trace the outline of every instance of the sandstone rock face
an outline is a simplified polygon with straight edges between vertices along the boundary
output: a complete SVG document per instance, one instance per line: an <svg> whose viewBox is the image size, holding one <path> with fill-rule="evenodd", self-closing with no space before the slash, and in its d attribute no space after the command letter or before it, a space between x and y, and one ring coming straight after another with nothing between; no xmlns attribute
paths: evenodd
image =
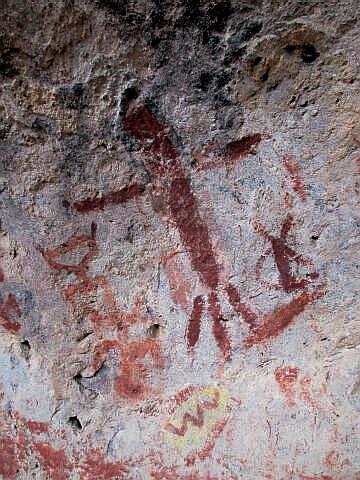
<svg viewBox="0 0 360 480"><path fill-rule="evenodd" d="M194 1L190 0L5 0L1 1L0 72L0 479L103 480L360 480L360 335L358 315L359 269L359 158L360 134L359 69L360 35L358 0L243 0Z"/></svg>

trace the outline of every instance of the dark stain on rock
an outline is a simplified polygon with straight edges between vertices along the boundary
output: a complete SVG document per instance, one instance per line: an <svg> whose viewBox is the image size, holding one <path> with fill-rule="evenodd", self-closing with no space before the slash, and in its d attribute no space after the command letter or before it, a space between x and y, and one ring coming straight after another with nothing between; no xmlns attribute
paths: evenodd
<svg viewBox="0 0 360 480"><path fill-rule="evenodd" d="M302 60L306 63L313 63L319 56L319 54L313 45L305 45L301 47L301 56Z"/></svg>
<svg viewBox="0 0 360 480"><path fill-rule="evenodd" d="M80 110L84 108L88 105L88 88L86 84L82 83L76 83L70 86L60 87L57 94L57 98L60 105L65 108L73 110Z"/></svg>
<svg viewBox="0 0 360 480"><path fill-rule="evenodd" d="M227 144L226 149L226 153L232 160L240 158L252 152L253 147L257 145L261 140L261 135L258 133L254 133L256 134L248 135L243 137L238 140L233 141Z"/></svg>

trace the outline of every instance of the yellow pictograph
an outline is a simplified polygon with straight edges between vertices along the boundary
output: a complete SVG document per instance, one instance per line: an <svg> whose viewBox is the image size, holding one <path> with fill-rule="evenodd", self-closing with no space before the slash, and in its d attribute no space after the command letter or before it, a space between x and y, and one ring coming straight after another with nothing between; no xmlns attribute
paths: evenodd
<svg viewBox="0 0 360 480"><path fill-rule="evenodd" d="M183 448L187 446L201 447L204 442L211 433L215 426L227 416L228 412L229 396L227 391L223 388L215 386L208 386L194 392L191 396L178 407L172 418L167 421L163 427L163 431L167 441L177 448Z"/></svg>

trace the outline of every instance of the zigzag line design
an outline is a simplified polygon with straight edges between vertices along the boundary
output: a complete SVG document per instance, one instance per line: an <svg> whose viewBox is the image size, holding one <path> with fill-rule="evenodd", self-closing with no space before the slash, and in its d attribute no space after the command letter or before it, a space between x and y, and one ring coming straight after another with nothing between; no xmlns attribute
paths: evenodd
<svg viewBox="0 0 360 480"><path fill-rule="evenodd" d="M220 395L217 390L214 395L214 399L211 401L201 401L197 404L196 411L196 416L193 415L186 411L183 417L181 426L177 427L171 423L167 423L164 428L168 431L176 435L180 436L184 436L188 429L188 422L200 429L204 424L204 411L209 410L216 409L219 405L219 401Z"/></svg>

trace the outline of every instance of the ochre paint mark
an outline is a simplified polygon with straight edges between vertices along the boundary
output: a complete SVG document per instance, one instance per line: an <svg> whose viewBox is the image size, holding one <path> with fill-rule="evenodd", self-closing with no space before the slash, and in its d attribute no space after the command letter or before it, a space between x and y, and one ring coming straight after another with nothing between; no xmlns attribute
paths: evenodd
<svg viewBox="0 0 360 480"><path fill-rule="evenodd" d="M301 392L300 395L301 399L312 408L317 409L317 403L313 397L310 391L311 383L311 379L310 377L306 375L300 379Z"/></svg>
<svg viewBox="0 0 360 480"><path fill-rule="evenodd" d="M225 360L230 361L231 359L231 346L230 339L226 330L223 317L221 316L220 305L217 295L213 291L208 295L209 309L209 313L213 320L213 334L215 338L218 345L223 353Z"/></svg>
<svg viewBox="0 0 360 480"><path fill-rule="evenodd" d="M161 194L163 198L162 203L166 205L180 235L183 244L189 254L192 267L197 273L204 285L214 293L219 284L219 272L207 225L201 218L198 210L195 196L191 188L190 180L186 175L179 156L168 136L168 132L144 106L134 105L127 113L124 120L124 126L136 139L141 145L145 153L145 162L153 178L161 181ZM219 323L215 305L215 296L210 304L213 314L214 327L213 331L215 339L225 358L229 360L231 356L228 338L224 326ZM193 339L197 336L194 329ZM191 342L190 347L195 346Z"/></svg>
<svg viewBox="0 0 360 480"><path fill-rule="evenodd" d="M160 367L161 363L158 340L148 338L129 343L128 338L128 327L138 321L138 312L128 314L117 311L115 298L110 285L104 276L100 275L91 278L88 273L89 265L99 250L96 240L96 223L91 223L91 236L81 236L73 237L58 247L42 251L43 257L52 268L59 271L63 270L75 273L79 283L67 286L64 290L66 300L71 306L76 314L85 316L92 322L94 329L95 346L92 366L95 373L101 367L111 349L115 350L121 363L121 372L115 380L115 391L121 396L133 400L138 400L144 397L145 392L150 390L142 383L148 374L147 368L141 362L147 356L151 357L155 364ZM87 252L78 263L71 264L59 261L59 256L75 252L78 248L87 247ZM95 309L90 293L97 293L102 290L103 299L102 311ZM116 330L117 338L106 339L106 334L113 331L114 326Z"/></svg>
<svg viewBox="0 0 360 480"><path fill-rule="evenodd" d="M249 325L250 329L255 328L257 319L257 315L253 312L250 309L246 304L241 301L240 295L236 288L232 284L227 284L226 291L228 295L229 301L233 307L236 313L242 316L245 322Z"/></svg>
<svg viewBox="0 0 360 480"><path fill-rule="evenodd" d="M201 296L197 296L194 300L193 307L190 318L188 322L187 328L187 332L186 334L188 347L191 348L195 346L198 340L200 333L201 321L201 317L203 313L204 307L204 301Z"/></svg>
<svg viewBox="0 0 360 480"><path fill-rule="evenodd" d="M258 133L256 133L251 135L245 136L237 140L231 142L227 144L226 149L226 153L232 161L236 160L236 161L252 152L253 147L259 144L261 140L261 135Z"/></svg>
<svg viewBox="0 0 360 480"><path fill-rule="evenodd" d="M3 283L5 278L4 275L2 268L0 266L0 283Z"/></svg>
<svg viewBox="0 0 360 480"><path fill-rule="evenodd" d="M110 205L115 205L125 203L142 195L145 191L145 186L139 183L135 183L121 189L117 191L111 192L101 197L96 197L88 198L84 200L78 202L74 202L73 206L75 210L81 213L87 213L96 210L103 210L105 206Z"/></svg>
<svg viewBox="0 0 360 480"><path fill-rule="evenodd" d="M247 346L251 346L277 336L292 322L294 318L304 311L307 306L324 294L322 286L319 286L311 293L305 290L302 294L292 299L288 304L282 305L273 312L262 317L261 323L251 330L251 331L245 342Z"/></svg>
<svg viewBox="0 0 360 480"><path fill-rule="evenodd" d="M164 428L171 433L175 435L181 436L185 435L188 429L188 424L190 423L194 426L201 428L204 424L204 411L218 408L220 395L215 389L213 401L204 400L200 400L196 407L196 416L189 413L190 412L185 412L182 419L182 423L180 427L177 427L170 422L166 424Z"/></svg>
<svg viewBox="0 0 360 480"><path fill-rule="evenodd" d="M203 461L207 458L210 457L211 453L215 446L216 442L216 441L223 431L228 421L228 418L227 418L217 422L212 430L210 437L206 441L205 445L197 455L200 460Z"/></svg>
<svg viewBox="0 0 360 480"><path fill-rule="evenodd" d="M189 300L192 296L192 290L190 282L188 280L186 275L181 267L179 260L177 259L177 255L174 255L169 258L164 260L163 263L166 273L169 284L170 292L171 297L173 302L181 307L185 311L188 309Z"/></svg>
<svg viewBox="0 0 360 480"><path fill-rule="evenodd" d="M168 412L169 414L173 414L176 410L178 406L179 406L186 401L193 395L196 390L195 386L191 385L190 385L179 391L175 396L171 397L171 401L172 405L168 408Z"/></svg>
<svg viewBox="0 0 360 480"><path fill-rule="evenodd" d="M296 405L295 400L295 386L298 376L299 368L295 367L278 367L275 371L275 378L278 384L281 391L284 395L287 401L288 407L293 407Z"/></svg>
<svg viewBox="0 0 360 480"><path fill-rule="evenodd" d="M84 460L80 463L79 468L81 475L81 479L86 480L126 480L128 478L128 468L126 462L108 462L105 457L105 454L99 449L94 448L86 453Z"/></svg>
<svg viewBox="0 0 360 480"><path fill-rule="evenodd" d="M254 224L255 230L263 235L272 245L272 251L279 274L280 286L267 284L268 287L281 288L287 293L291 293L298 289L303 289L313 280L318 278L318 274L314 272L311 272L306 279L297 280L291 270L291 262L295 262L298 264L312 265L310 261L295 253L295 251L286 244L286 238L293 224L293 217L288 214L281 228L280 237L278 238L271 235L258 223ZM256 271L257 279L260 280L260 272L264 261L267 255L271 254L271 250L267 250L263 256L258 261L256 265Z"/></svg>
<svg viewBox="0 0 360 480"><path fill-rule="evenodd" d="M22 313L17 303L15 296L11 293L9 293L7 299L5 303L0 301L0 324L7 330L14 333L19 331L21 327L19 323L15 321L10 318L10 312L14 312L19 318Z"/></svg>
<svg viewBox="0 0 360 480"><path fill-rule="evenodd" d="M300 198L304 201L306 201L306 192L300 174L299 168L293 157L289 156L291 155L286 155L284 158L284 164L285 168L292 178L294 191L295 191L299 194Z"/></svg>
<svg viewBox="0 0 360 480"><path fill-rule="evenodd" d="M40 442L34 442L33 447L37 452L40 456L41 460L40 461L44 468L48 476L53 480L65 480L70 478L70 471L73 469L67 458L66 453L62 450L58 450L48 443Z"/></svg>
<svg viewBox="0 0 360 480"><path fill-rule="evenodd" d="M48 432L48 424L44 422L38 422L30 420L24 420L24 423L28 428L31 433L38 435Z"/></svg>
<svg viewBox="0 0 360 480"><path fill-rule="evenodd" d="M86 282L88 278L87 270L90 263L94 257L98 252L98 247L95 240L97 225L93 222L91 225L91 236L85 236L83 235L71 238L58 247L46 250L41 250L42 254L49 266L58 271L63 270L74 273L80 281ZM61 263L54 259L64 255L70 253L83 246L87 246L88 251L78 264L73 264Z"/></svg>
<svg viewBox="0 0 360 480"><path fill-rule="evenodd" d="M18 462L16 442L11 437L9 432L9 435L0 435L0 477L9 480L15 480L17 475L17 471L19 467Z"/></svg>

